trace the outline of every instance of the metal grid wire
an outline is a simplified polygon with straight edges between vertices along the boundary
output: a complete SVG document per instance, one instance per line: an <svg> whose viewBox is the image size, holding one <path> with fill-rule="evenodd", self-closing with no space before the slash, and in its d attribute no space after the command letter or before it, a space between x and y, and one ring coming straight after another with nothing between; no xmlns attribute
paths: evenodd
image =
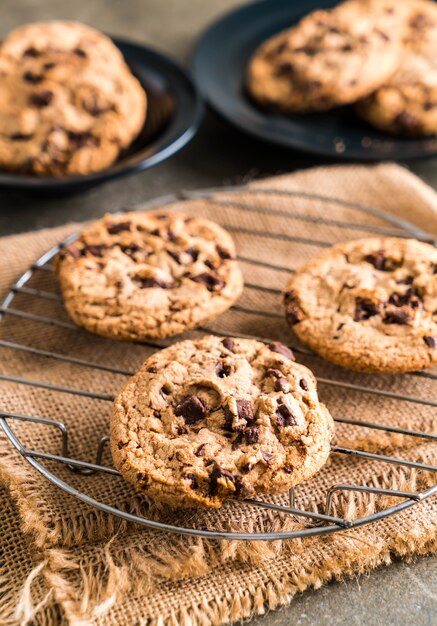
<svg viewBox="0 0 437 626"><path fill-rule="evenodd" d="M333 484L326 492L323 513L296 508L294 488L290 490L288 506L256 499L233 501L235 505L247 505L268 509L307 520L305 527L295 531L252 533L227 532L172 525L123 511L99 501L76 489L45 465L43 461L52 461L66 465L73 472L86 476L93 474L122 476L115 468L104 465L102 459L109 436L105 434L99 439L94 463L75 458L70 452L68 428L63 422L38 416L10 412L0 409L0 423L11 443L36 470L61 489L82 501L105 512L145 526L170 532L216 539L261 540L275 540L326 534L367 524L397 513L437 493L437 483L422 492L411 492L349 483ZM265 188L255 189L233 187L186 192L160 198L141 206L143 210L167 205L183 200L200 200L249 212L295 219L314 224L331 226L384 236L412 237L437 245L433 237L402 219L377 209L340 199L316 194ZM62 248L77 239L79 233L74 233L41 256L12 286L0 308L0 322L6 316L15 316L38 324L55 326L83 333L87 331L70 322L33 313L13 306L17 294L59 302L61 298L57 294L28 286L37 272L52 272L51 262ZM387 222L390 226L371 225L315 216L232 200L232 193L245 193L289 197L337 205L362 212ZM399 498L398 504L352 521L331 515L333 497L336 493L349 491L388 496ZM56 427L60 436L60 454L53 454L47 451L27 448L17 435L12 425L16 421L33 422L45 427ZM88 368L97 374L101 371L130 377L134 372L19 343L9 339L0 339L0 347L16 350L53 360ZM437 407L437 401L329 378L317 377L320 383L349 390L360 391L418 405ZM437 467L407 459L333 445L330 452L349 457L357 457L415 469L436 472ZM0 380L111 402L114 396L16 376L12 373L0 375ZM345 417L335 417L335 421L357 427L406 435L424 440L437 440L437 434L401 428ZM253 236L310 244L320 248L332 245L325 241L288 234L226 225L228 231ZM289 273L294 269L245 256L238 256L241 262ZM283 318L282 313L235 305L234 310L251 315ZM231 332L219 332L202 325L196 330L224 336L251 338L270 343L270 338ZM244 288L279 294L280 290L246 282ZM298 354L316 356L313 352L303 346L289 345ZM411 375L433 379L437 379L437 373L422 370ZM143 342L146 347L160 349L166 346L163 341ZM215 192L226 193L227 199L218 198Z"/></svg>

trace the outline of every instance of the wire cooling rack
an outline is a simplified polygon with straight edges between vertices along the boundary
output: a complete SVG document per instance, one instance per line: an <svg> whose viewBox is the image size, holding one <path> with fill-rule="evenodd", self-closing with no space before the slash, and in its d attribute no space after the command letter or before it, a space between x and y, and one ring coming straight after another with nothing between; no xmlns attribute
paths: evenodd
<svg viewBox="0 0 437 626"><path fill-rule="evenodd" d="M325 492L323 511L312 511L296 505L294 488L289 491L288 505L257 499L234 501L234 505L247 505L286 514L305 522L297 531L242 533L174 525L121 510L98 500L79 490L47 466L47 462L59 463L84 477L109 474L122 478L118 470L103 463L103 456L109 437L104 432L98 441L95 462L89 462L74 456L70 449L70 435L67 426L61 420L3 410L0 406L0 423L10 442L31 465L56 486L89 505L107 513L150 528L213 539L274 540L327 534L368 524L399 512L437 494L437 483L423 491L413 492L345 482L332 484ZM360 233L415 238L437 245L433 237L404 220L380 210L332 197L294 191L233 187L186 192L160 198L142 205L142 210L171 204L184 200L201 200L218 206L231 207L242 211L289 218L308 223L308 231L314 225L356 230ZM28 297L58 302L61 297L56 293L28 286L38 273L52 273L51 263L62 247L71 243L79 236L75 233L43 254L11 287L0 308L0 323L10 315L38 324L81 332L87 332L71 323L54 317L45 316L14 306L17 294L24 294ZM270 196L302 201L341 206L373 217L378 224L339 220L333 218L274 208L267 203L243 202L231 196L244 190L245 197ZM398 504L352 520L332 515L333 497L342 491L389 496L399 499ZM87 368L97 376L102 371L125 376L131 376L131 371L48 350L33 347L9 337L0 341L0 346L39 357ZM26 447L17 434L13 425L16 421L37 423L41 428L54 427L59 433L59 454ZM320 383L353 391L359 391L399 401L407 401L417 410L422 405L437 408L437 401L352 382L318 377ZM357 457L403 467L435 472L437 467L406 458L399 458L362 450L332 445L332 455L343 455L349 458ZM93 400L113 401L111 395L20 377L13 372L0 375L0 380L66 394L74 394ZM437 439L437 434L416 430L412 430L343 416L334 418L337 422L360 428L413 437L421 441ZM225 224L230 232L322 247L332 245L326 240ZM293 268L246 256L238 256L241 263L292 273ZM244 314L282 318L282 312L235 305L233 309ZM247 337L269 342L269 338L239 333L219 332L202 325L198 330L221 335ZM246 282L245 288L278 293L276 289ZM436 381L437 373L422 371L411 374ZM289 345L296 353L316 356L311 351L301 346ZM156 349L165 347L162 342L149 341L146 346Z"/></svg>

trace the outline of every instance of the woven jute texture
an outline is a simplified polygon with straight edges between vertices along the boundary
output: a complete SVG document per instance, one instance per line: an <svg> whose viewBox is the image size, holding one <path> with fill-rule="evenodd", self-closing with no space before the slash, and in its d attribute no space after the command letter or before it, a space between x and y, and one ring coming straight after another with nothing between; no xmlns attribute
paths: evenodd
<svg viewBox="0 0 437 626"><path fill-rule="evenodd" d="M8 562L17 561L17 568L9 567L1 580L0 619L25 623L36 610L35 623L110 624L202 625L223 624L288 603L297 591L319 586L328 580L357 574L390 562L394 555L408 558L435 551L437 544L437 499L428 499L403 512L370 525L322 537L270 542L210 541L159 532L120 521L76 500L47 481L16 453L2 433L0 441L0 476L12 499L1 512L0 552ZM260 336L299 346L299 342L282 319L279 293L287 278L286 268L294 268L321 250L310 239L325 245L370 234L362 229L397 229L374 213L360 211L344 203L330 202L273 192L282 189L330 196L391 212L437 235L437 198L434 192L405 169L390 164L373 167L356 166L320 168L254 183L236 193L219 192L213 201L200 198L175 202L171 209L207 216L228 227L235 238L247 285L238 306L207 326L217 331ZM107 433L110 401L126 376L1 347L0 373L100 394L100 399L2 380L0 407L3 411L62 420L68 427L70 454L79 459L94 461L99 437ZM319 377L365 386L361 391L319 383L319 394L334 415L430 432L437 430L436 410L430 406L366 392L366 388L406 394L423 399L436 399L437 381L412 375L397 376L361 375L330 365L315 356L298 355L298 359L311 367ZM52 461L46 465L71 485L96 499L123 510L190 527L248 532L300 529L302 522L282 514L229 503L219 511L174 511L146 501L119 477L97 474L85 478ZM80 331L36 322L23 316L7 314L0 325L0 338L130 371L135 371L152 349L144 345L115 342ZM432 484L433 474L333 453L327 466L312 480L296 489L297 506L322 513L328 487L343 482L420 492ZM425 440L337 423L336 444L436 464L437 446ZM2 239L1 244L0 289L2 293L43 252L79 227L73 223L64 227ZM332 513L353 520L399 502L394 498L348 492L334 497ZM14 432L28 448L60 454L60 433L52 427L14 421ZM60 301L18 292L13 308L59 320L69 321ZM58 287L53 273L37 271L27 286L58 294ZM286 504L286 496L277 496L274 501ZM11 610L20 598L17 614ZM111 464L107 451L103 462Z"/></svg>

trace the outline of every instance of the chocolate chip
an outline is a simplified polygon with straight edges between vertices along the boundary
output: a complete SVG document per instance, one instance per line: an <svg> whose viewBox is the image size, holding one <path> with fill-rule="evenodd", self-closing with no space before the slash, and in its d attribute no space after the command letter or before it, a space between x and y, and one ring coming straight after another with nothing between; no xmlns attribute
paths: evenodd
<svg viewBox="0 0 437 626"><path fill-rule="evenodd" d="M141 251L141 247L138 245L134 243L133 243L129 245L120 245L120 247L121 251L132 259L135 260L134 258L134 254Z"/></svg>
<svg viewBox="0 0 437 626"><path fill-rule="evenodd" d="M218 362L215 369L216 375L220 378L224 378L230 375L232 371L230 364L221 362Z"/></svg>
<svg viewBox="0 0 437 626"><path fill-rule="evenodd" d="M153 414L155 418L160 419L161 419L161 413L157 410L153 410Z"/></svg>
<svg viewBox="0 0 437 626"><path fill-rule="evenodd" d="M175 412L175 416L182 416L187 424L193 424L201 420L205 417L206 413L205 407L201 399L194 395L186 396L180 404L176 407Z"/></svg>
<svg viewBox="0 0 437 626"><path fill-rule="evenodd" d="M238 416L239 418L244 419L249 422L254 419L253 408L251 402L247 400L242 399L236 401Z"/></svg>
<svg viewBox="0 0 437 626"><path fill-rule="evenodd" d="M306 45L295 49L294 52L298 53L302 53L308 56L315 56L319 50L317 47L313 46ZM319 81L314 81L317 82Z"/></svg>
<svg viewBox="0 0 437 626"><path fill-rule="evenodd" d="M224 405L223 410L225 418L225 427L229 430L244 430L248 422L252 422L254 418L253 409L251 402L247 400L241 399L236 401L238 423L234 426L235 415L231 411L228 404Z"/></svg>
<svg viewBox="0 0 437 626"><path fill-rule="evenodd" d="M168 281L155 277L148 277L150 278L140 279L139 280L141 288L153 288L158 287L164 289L171 289L173 286L173 281Z"/></svg>
<svg viewBox="0 0 437 626"><path fill-rule="evenodd" d="M431 336L424 336L423 339L427 346L431 348L436 348L437 346L437 337Z"/></svg>
<svg viewBox="0 0 437 626"><path fill-rule="evenodd" d="M368 298L357 297L355 301L355 306L354 321L359 321L366 320L376 315L380 312L380 304Z"/></svg>
<svg viewBox="0 0 437 626"><path fill-rule="evenodd" d="M382 271L392 271L403 264L401 260L392 259L385 256L385 250L380 250L375 253L364 256L364 261L368 262L375 267L375 269Z"/></svg>
<svg viewBox="0 0 437 626"><path fill-rule="evenodd" d="M32 84L38 84L43 81L43 76L39 74L35 74L35 73L30 71L26 71L23 75L23 79L27 82L31 83Z"/></svg>
<svg viewBox="0 0 437 626"><path fill-rule="evenodd" d="M295 72L295 66L290 62L283 62L278 65L275 72L275 75L279 77L283 77L292 76Z"/></svg>
<svg viewBox="0 0 437 626"><path fill-rule="evenodd" d="M232 450L237 450L240 446L243 441L244 437L242 432L240 432L233 441L232 444Z"/></svg>
<svg viewBox="0 0 437 626"><path fill-rule="evenodd" d="M284 378L279 378L275 380L274 386L274 390L278 392L287 393L289 393L290 389L290 385L288 381Z"/></svg>
<svg viewBox="0 0 437 626"><path fill-rule="evenodd" d="M41 53L37 49L33 47L29 47L24 51L23 56L28 57L35 58L39 57Z"/></svg>
<svg viewBox="0 0 437 626"><path fill-rule="evenodd" d="M48 90L44 90L30 95L29 100L30 104L35 106L41 108L48 106L52 102L54 95L52 91Z"/></svg>
<svg viewBox="0 0 437 626"><path fill-rule="evenodd" d="M190 473L183 476L183 478L190 481L190 485L192 489L198 489L199 485L196 477L193 473Z"/></svg>
<svg viewBox="0 0 437 626"><path fill-rule="evenodd" d="M307 382L306 380L302 378L299 382L299 386L305 391L308 391L309 387Z"/></svg>
<svg viewBox="0 0 437 626"><path fill-rule="evenodd" d="M205 261L204 259L204 265L210 269L213 270L215 269L215 267L213 263L210 259L206 259Z"/></svg>
<svg viewBox="0 0 437 626"><path fill-rule="evenodd" d="M397 115L394 120L397 125L404 129L410 130L414 129L417 125L417 118L407 111L403 111Z"/></svg>
<svg viewBox="0 0 437 626"><path fill-rule="evenodd" d="M108 225L107 230L109 234L117 234L124 231L130 231L131 227L131 223L128 221L124 222L120 222Z"/></svg>
<svg viewBox="0 0 437 626"><path fill-rule="evenodd" d="M187 434L188 431L183 427L178 426L176 430L177 430L177 434L180 435Z"/></svg>
<svg viewBox="0 0 437 626"><path fill-rule="evenodd" d="M428 101L426 101L423 105L423 109L426 111L432 110L434 108L435 104L435 103Z"/></svg>
<svg viewBox="0 0 437 626"><path fill-rule="evenodd" d="M284 302L286 310L286 318L288 322L292 325L299 323L304 318L304 314L302 309L300 305L300 300L297 295L293 290L291 290L284 293Z"/></svg>
<svg viewBox="0 0 437 626"><path fill-rule="evenodd" d="M98 138L94 137L91 132L83 131L85 132L77 132L69 130L67 133L69 140L74 143L77 148L80 148L85 146L94 145L98 145L99 141Z"/></svg>
<svg viewBox="0 0 437 626"><path fill-rule="evenodd" d="M396 307L400 307L405 305L412 304L412 299L415 295L413 289L409 288L404 294L402 294L395 292L390 295L388 302Z"/></svg>
<svg viewBox="0 0 437 626"><path fill-rule="evenodd" d="M82 58L86 58L87 56L87 55L84 50L78 47L73 50L73 54Z"/></svg>
<svg viewBox="0 0 437 626"><path fill-rule="evenodd" d="M247 463L241 467L241 471L246 474L251 471L251 470L253 467L253 463L249 463L251 462Z"/></svg>
<svg viewBox="0 0 437 626"><path fill-rule="evenodd" d="M209 292L217 291L223 288L225 285L224 281L219 277L209 273L203 273L198 275L190 278L193 281L205 285Z"/></svg>
<svg viewBox="0 0 437 626"><path fill-rule="evenodd" d="M229 252L219 245L217 245L216 248L217 253L219 257L223 260L228 260L233 259L233 257Z"/></svg>
<svg viewBox="0 0 437 626"><path fill-rule="evenodd" d="M51 62L47 62L46 64L45 62L43 66L45 70L49 70L54 68L55 67L55 63Z"/></svg>
<svg viewBox="0 0 437 626"><path fill-rule="evenodd" d="M266 371L266 375L268 376L272 376L275 378L283 378L283 373L279 370L275 368L270 368Z"/></svg>
<svg viewBox="0 0 437 626"><path fill-rule="evenodd" d="M277 419L278 425L283 427L296 424L296 420L292 412L289 407L285 404L279 404L277 410Z"/></svg>
<svg viewBox="0 0 437 626"><path fill-rule="evenodd" d="M15 133L10 136L10 138L11 140L16 141L25 141L30 140L33 136L33 134Z"/></svg>
<svg viewBox="0 0 437 626"><path fill-rule="evenodd" d="M184 251L189 255L190 255L194 263L195 262L198 260L199 252L197 249L191 247Z"/></svg>
<svg viewBox="0 0 437 626"><path fill-rule="evenodd" d="M179 253L175 252L171 250L166 250L167 254L177 263L180 264L180 257Z"/></svg>
<svg viewBox="0 0 437 626"><path fill-rule="evenodd" d="M426 15L420 13L416 15L410 20L410 23L411 27L421 30L425 28L429 25L429 21Z"/></svg>
<svg viewBox="0 0 437 626"><path fill-rule="evenodd" d="M353 48L351 44L346 44L342 46L341 50L344 52L348 52L352 51Z"/></svg>
<svg viewBox="0 0 437 626"><path fill-rule="evenodd" d="M291 473L293 472L293 468L292 467L288 465L284 465L283 469L285 473Z"/></svg>
<svg viewBox="0 0 437 626"><path fill-rule="evenodd" d="M406 278L400 279L395 282L398 284L402 284L409 285L413 284L414 278L413 276L407 276Z"/></svg>
<svg viewBox="0 0 437 626"><path fill-rule="evenodd" d="M218 494L218 479L222 477L226 478L233 483L235 488L235 492L238 496L243 487L243 482L241 477L234 475L230 472L221 468L215 463L214 463L210 478L210 493L212 496Z"/></svg>
<svg viewBox="0 0 437 626"><path fill-rule="evenodd" d="M383 320L383 324L406 324L413 319L411 315L407 310L401 309L400 310L392 311L387 312Z"/></svg>
<svg viewBox="0 0 437 626"><path fill-rule="evenodd" d="M137 479L143 483L148 481L148 476L146 473L142 472L138 472L136 475Z"/></svg>
<svg viewBox="0 0 437 626"><path fill-rule="evenodd" d="M247 444L250 445L257 443L259 440L259 429L255 426L250 428L249 428L244 431L244 436Z"/></svg>
<svg viewBox="0 0 437 626"><path fill-rule="evenodd" d="M296 361L293 353L292 350L282 343L280 342L273 342L268 345L269 349L274 352L280 354L286 358L292 361Z"/></svg>
<svg viewBox="0 0 437 626"><path fill-rule="evenodd" d="M198 457L203 457L204 455L204 449L206 445L206 443L204 443L199 446L194 454Z"/></svg>
<svg viewBox="0 0 437 626"><path fill-rule="evenodd" d="M265 451L261 451L261 455L264 460L266 463L270 463L273 458L274 455L266 452Z"/></svg>
<svg viewBox="0 0 437 626"><path fill-rule="evenodd" d="M170 242L175 243L178 241L178 236L169 228L167 231L167 238Z"/></svg>
<svg viewBox="0 0 437 626"><path fill-rule="evenodd" d="M85 246L84 249L85 252L89 252L92 256L100 257L100 258L104 256L104 252L108 249L108 246L104 244L93 244L95 245L90 244Z"/></svg>
<svg viewBox="0 0 437 626"><path fill-rule="evenodd" d="M157 367L155 366L149 366L146 370L147 372L152 373L157 373L158 371Z"/></svg>
<svg viewBox="0 0 437 626"><path fill-rule="evenodd" d="M235 343L233 339L229 337L222 339L221 344L222 342L223 346L231 352L234 352L235 350Z"/></svg>

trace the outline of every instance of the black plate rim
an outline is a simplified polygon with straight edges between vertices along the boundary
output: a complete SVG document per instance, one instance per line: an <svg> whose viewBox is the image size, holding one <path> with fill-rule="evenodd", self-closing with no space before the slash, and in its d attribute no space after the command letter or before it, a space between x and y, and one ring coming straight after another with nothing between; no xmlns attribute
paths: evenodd
<svg viewBox="0 0 437 626"><path fill-rule="evenodd" d="M394 158L393 153L384 155L382 150L378 152L374 151L349 149L343 153L331 148L325 148L321 146L310 146L307 142L295 137L291 139L289 135L281 137L276 134L273 138L268 129L255 126L243 116L236 116L221 106L211 98L208 89L205 85L199 69L200 60L203 55L203 51L212 35L227 22L250 12L255 8L264 5L266 10L271 9L274 0L253 0L220 15L203 30L193 46L190 56L190 67L204 99L207 104L217 115L235 128L248 134L266 143L290 150L297 150L303 153L327 157L345 161L349 160L373 162L384 161L429 159L437 156L437 136L435 149L425 151L421 148L413 152L410 148L408 154L402 153ZM387 139L396 142L396 136L385 134Z"/></svg>
<svg viewBox="0 0 437 626"><path fill-rule="evenodd" d="M108 35L117 47L131 47L140 52L145 51L149 57L154 58L159 65L170 69L178 78L185 88L185 94L192 100L193 106L190 110L181 111L177 108L168 126L151 142L151 147L156 143L158 148L155 152L135 162L135 155L130 155L129 159L130 163L124 163L122 159L104 170L90 174L82 175L54 177L41 177L4 171L0 171L0 188L42 191L52 191L94 186L121 177L126 176L146 170L162 162L175 154L188 144L198 131L205 112L205 104L190 68L185 68L170 56L153 47L128 38ZM172 127L183 121L183 129L175 134ZM157 67L153 66L157 72L164 76L163 72ZM126 60L129 65L129 58L125 55Z"/></svg>

